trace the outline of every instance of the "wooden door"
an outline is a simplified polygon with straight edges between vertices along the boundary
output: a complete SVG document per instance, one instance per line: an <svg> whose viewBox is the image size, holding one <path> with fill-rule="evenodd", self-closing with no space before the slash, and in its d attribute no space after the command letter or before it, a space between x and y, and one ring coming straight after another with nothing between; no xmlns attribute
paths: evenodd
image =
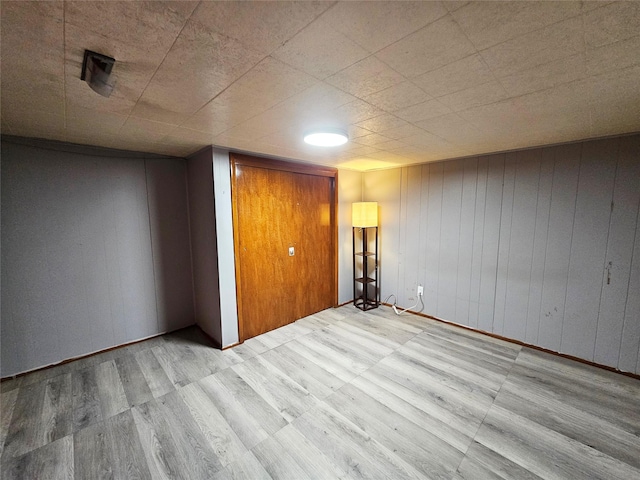
<svg viewBox="0 0 640 480"><path fill-rule="evenodd" d="M337 280L335 209L335 170L329 169L315 170L307 166L262 160L233 154L233 183L232 194L234 213L234 232L238 294L238 310L240 338L244 340L279 327L336 304ZM295 251L290 256L290 248Z"/></svg>

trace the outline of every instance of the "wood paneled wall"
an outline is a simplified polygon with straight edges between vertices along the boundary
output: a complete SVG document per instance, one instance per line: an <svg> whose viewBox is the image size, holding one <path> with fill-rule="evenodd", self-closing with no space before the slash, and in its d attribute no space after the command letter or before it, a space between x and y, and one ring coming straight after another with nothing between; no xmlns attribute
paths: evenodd
<svg viewBox="0 0 640 480"><path fill-rule="evenodd" d="M1 376L7 376L193 324L193 298L186 187L186 164L185 160L33 140L2 137L2 261Z"/></svg>
<svg viewBox="0 0 640 480"><path fill-rule="evenodd" d="M415 304L417 284L423 283L426 314L635 373L640 373L640 223L638 218L640 199L640 135L476 157L364 174L364 199L381 202L381 240L382 298L396 293L399 305L407 306Z"/></svg>

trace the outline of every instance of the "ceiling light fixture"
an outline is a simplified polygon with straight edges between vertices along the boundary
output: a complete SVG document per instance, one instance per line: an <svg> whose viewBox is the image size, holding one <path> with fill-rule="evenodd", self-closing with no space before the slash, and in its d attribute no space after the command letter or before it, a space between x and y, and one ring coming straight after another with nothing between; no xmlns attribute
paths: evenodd
<svg viewBox="0 0 640 480"><path fill-rule="evenodd" d="M324 129L320 129L307 132L304 136L305 143L316 146L329 147L343 145L348 141L348 135L344 130L331 128Z"/></svg>

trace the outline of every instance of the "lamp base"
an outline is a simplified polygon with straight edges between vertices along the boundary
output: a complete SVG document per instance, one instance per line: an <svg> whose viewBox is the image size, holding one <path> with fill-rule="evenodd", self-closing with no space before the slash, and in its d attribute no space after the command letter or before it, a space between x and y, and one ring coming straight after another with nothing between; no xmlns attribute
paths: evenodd
<svg viewBox="0 0 640 480"><path fill-rule="evenodd" d="M354 306L359 309L363 311L365 311L373 309L378 308L379 304L375 299L364 299L363 297L359 297L354 300Z"/></svg>

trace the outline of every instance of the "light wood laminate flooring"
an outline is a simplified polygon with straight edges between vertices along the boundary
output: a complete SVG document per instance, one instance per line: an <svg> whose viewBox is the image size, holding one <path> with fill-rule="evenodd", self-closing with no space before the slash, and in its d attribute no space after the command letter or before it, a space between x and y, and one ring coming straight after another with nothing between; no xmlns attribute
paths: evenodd
<svg viewBox="0 0 640 480"><path fill-rule="evenodd" d="M2 479L340 479L640 479L640 381L416 316L397 316L386 306L366 313L347 306L321 312L222 352L209 347L199 330L192 328L3 382L1 386L0 448Z"/></svg>

